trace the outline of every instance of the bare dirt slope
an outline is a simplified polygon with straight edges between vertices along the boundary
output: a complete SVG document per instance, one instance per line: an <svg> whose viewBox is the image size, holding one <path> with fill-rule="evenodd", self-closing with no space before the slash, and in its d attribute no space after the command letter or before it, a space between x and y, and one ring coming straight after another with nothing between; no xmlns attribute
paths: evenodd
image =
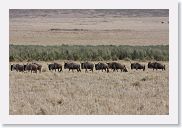
<svg viewBox="0 0 182 128"><path fill-rule="evenodd" d="M83 69L81 73L76 72L72 73L65 70L61 73L48 71L47 67L47 63L42 63L44 66L43 72L41 74L21 73L15 72L17 71L10 72L10 114L17 115L25 114L36 115L40 114L42 115L46 114L53 115L88 114L92 115L115 114L113 115L122 114L143 114L165 115L169 113L169 93L168 78L169 80L168 71L168 62L161 62L166 64L167 70L163 71L154 71L147 69L143 72L129 69L129 62L120 62L126 64L129 70L130 71L126 73L122 72L112 72L107 73L105 72L97 71L85 73Z"/></svg>
<svg viewBox="0 0 182 128"><path fill-rule="evenodd" d="M77 44L86 45L96 45L100 44L107 45L113 44L114 45L153 45L168 44L169 40L169 32L168 15L164 14L160 11L155 14L156 10L151 11L154 13L149 13L145 10L141 11L135 10L137 11L119 10L114 12L106 10L104 11L85 10L79 11L67 11L63 10L53 11L46 10L42 11L10 11L10 44L29 44L52 45L69 44L73 45Z"/></svg>

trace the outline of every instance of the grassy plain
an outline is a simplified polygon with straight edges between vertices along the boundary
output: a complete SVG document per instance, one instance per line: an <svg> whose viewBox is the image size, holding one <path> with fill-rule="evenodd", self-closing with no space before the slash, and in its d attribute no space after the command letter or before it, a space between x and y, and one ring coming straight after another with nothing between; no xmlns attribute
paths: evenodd
<svg viewBox="0 0 182 128"><path fill-rule="evenodd" d="M127 61L120 61L120 63L125 64L130 72L125 73L123 72L113 72L111 71L108 73L100 71L96 71L87 73L83 70L80 72L73 72L65 70L62 72L54 72L48 71L47 63L43 62L38 62L43 65L43 72L37 74L25 73L15 72L17 71L10 72L10 109L9 111L11 115L70 115L74 114L85 115L117 115L124 114L150 115L164 115L169 114L169 89L168 62L160 62L166 64L167 70L163 71L155 71L147 69L143 73L143 71L130 70L130 63ZM143 62L141 63L145 64L148 62Z"/></svg>
<svg viewBox="0 0 182 128"><path fill-rule="evenodd" d="M35 74L27 73L22 73L14 71L9 73L9 111L10 115L89 115L129 115L133 114L140 115L165 115L169 114L169 64L168 59L169 53L168 49L169 45L169 10L150 9L106 10L54 10L56 9L48 10L10 9L9 30L10 58L11 63L27 63L27 61L36 61L43 65L43 72ZM86 73L82 69L82 72L70 72L66 70L62 72L52 72L48 70L46 61L52 61L56 60L62 64L65 62L57 60L70 60L81 61L85 60L96 61L119 60L118 62L126 65L129 71L125 73L123 72L114 72L110 71L109 73L97 71ZM128 59L137 60L146 65L148 60L161 60L166 66L166 71L154 71L146 68L146 71L142 71L130 70L130 61L120 61ZM122 48L122 45L129 45L135 47L130 49ZM80 45L80 48L86 48L85 52L72 45ZM151 50L149 45L154 45L157 50ZM19 45L26 45L28 48ZM104 48L100 45L106 45ZM136 46L144 47L142 49Z"/></svg>

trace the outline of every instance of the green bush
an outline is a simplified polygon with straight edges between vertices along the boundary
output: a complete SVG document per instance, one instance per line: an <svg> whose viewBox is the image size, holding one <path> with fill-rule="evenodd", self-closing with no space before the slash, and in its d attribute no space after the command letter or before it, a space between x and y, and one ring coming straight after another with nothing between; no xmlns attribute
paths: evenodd
<svg viewBox="0 0 182 128"><path fill-rule="evenodd" d="M39 61L43 61L64 60L70 60L87 61L85 60L91 61L112 60L151 60L164 61L168 61L169 59L169 46L167 45L147 46L132 46L122 45L118 46L112 45L102 45L94 46L86 45L88 46L74 45L70 45L50 46L30 45L10 45L9 58L10 62L13 61L32 61L34 60Z"/></svg>

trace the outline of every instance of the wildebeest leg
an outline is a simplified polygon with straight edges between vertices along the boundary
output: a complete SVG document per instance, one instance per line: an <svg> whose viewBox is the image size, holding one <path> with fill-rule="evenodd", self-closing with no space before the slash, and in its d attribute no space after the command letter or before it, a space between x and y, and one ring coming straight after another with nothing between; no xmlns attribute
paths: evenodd
<svg viewBox="0 0 182 128"><path fill-rule="evenodd" d="M113 71L117 70L116 69L114 65L113 69L115 69Z"/></svg>
<svg viewBox="0 0 182 128"><path fill-rule="evenodd" d="M107 68L107 74L109 72L109 68Z"/></svg>

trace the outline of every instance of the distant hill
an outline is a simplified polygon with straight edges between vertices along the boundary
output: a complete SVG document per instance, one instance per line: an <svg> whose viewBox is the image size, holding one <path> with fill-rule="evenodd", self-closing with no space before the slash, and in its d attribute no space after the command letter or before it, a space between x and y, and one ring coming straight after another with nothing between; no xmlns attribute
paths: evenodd
<svg viewBox="0 0 182 128"><path fill-rule="evenodd" d="M80 18L88 18L95 17L93 18L100 17L168 17L169 15L169 10L167 9L106 9L96 9L98 10L90 9L10 9L9 14L10 14L10 18L18 18L22 17L31 18L37 17L58 18Z"/></svg>

